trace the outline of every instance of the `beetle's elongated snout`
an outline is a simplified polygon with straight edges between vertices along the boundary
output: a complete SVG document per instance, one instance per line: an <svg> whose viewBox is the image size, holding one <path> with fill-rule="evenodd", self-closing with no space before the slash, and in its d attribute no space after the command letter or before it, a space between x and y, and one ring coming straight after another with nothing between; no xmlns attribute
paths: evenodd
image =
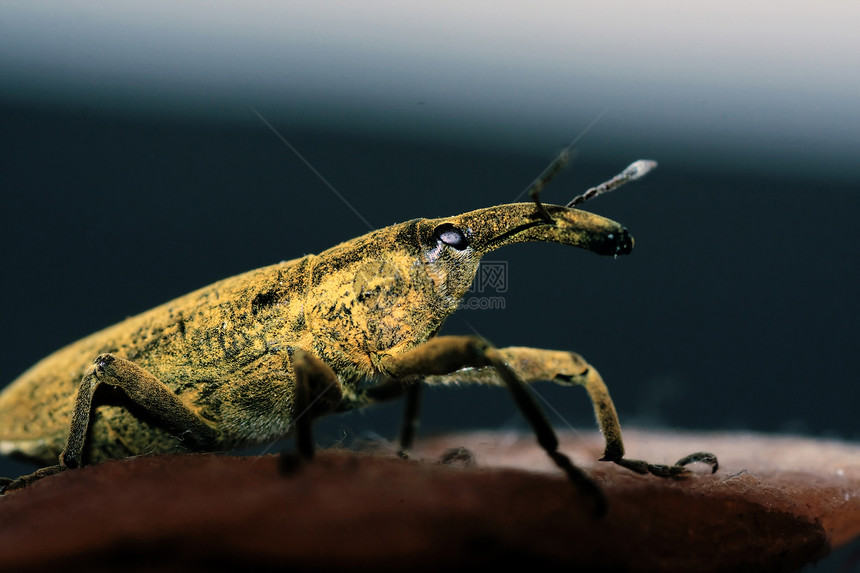
<svg viewBox="0 0 860 573"><path fill-rule="evenodd" d="M625 228L617 222L589 212L557 205L543 205L543 210L538 210L534 203L515 203L480 209L452 217L421 220L406 229L418 228L421 266L409 266L420 270L430 288L425 290L429 301L423 306L440 308L439 316L443 318L455 310L475 278L481 259L486 254L508 245L527 242L554 242L582 248L603 256L616 256L631 253L633 240Z"/></svg>
<svg viewBox="0 0 860 573"><path fill-rule="evenodd" d="M555 225L548 228L544 233L550 236L547 240L569 244L587 249L597 254L607 256L629 255L633 248L633 238L624 226L612 220L586 211L558 206L547 206L547 210L553 219ZM559 238L553 238L553 229L556 229L555 233Z"/></svg>
<svg viewBox="0 0 860 573"><path fill-rule="evenodd" d="M533 203L517 203L482 209L448 219L447 222L463 229L472 247L479 256L507 245L524 242L555 242L583 248L600 255L610 256L625 255L632 251L633 239L625 228L617 222L589 212L557 205L544 205L551 220L544 219L537 211Z"/></svg>
<svg viewBox="0 0 860 573"><path fill-rule="evenodd" d="M596 237L588 249L600 255L609 255L613 256L629 254L632 251L634 240L625 227L621 226L619 231L606 233L603 236L603 241Z"/></svg>

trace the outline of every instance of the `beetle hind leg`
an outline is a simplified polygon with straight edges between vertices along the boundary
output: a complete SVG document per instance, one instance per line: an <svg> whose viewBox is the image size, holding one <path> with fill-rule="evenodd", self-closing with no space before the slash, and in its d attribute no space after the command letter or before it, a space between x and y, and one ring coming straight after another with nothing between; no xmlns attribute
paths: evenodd
<svg viewBox="0 0 860 573"><path fill-rule="evenodd" d="M44 477L83 465L88 431L93 409L93 398L98 387L104 384L120 388L130 400L175 430L188 433L200 445L216 443L218 439L218 432L212 425L183 403L177 395L152 374L132 361L108 353L99 355L83 376L76 396L69 431L65 447L60 454L58 464L42 468L33 473L5 483L0 481L1 491L9 491L23 487Z"/></svg>
<svg viewBox="0 0 860 573"><path fill-rule="evenodd" d="M57 465L47 466L39 469L32 473L14 479L10 478L0 478L0 495L19 489L23 488L40 479L60 472L67 467L58 463Z"/></svg>

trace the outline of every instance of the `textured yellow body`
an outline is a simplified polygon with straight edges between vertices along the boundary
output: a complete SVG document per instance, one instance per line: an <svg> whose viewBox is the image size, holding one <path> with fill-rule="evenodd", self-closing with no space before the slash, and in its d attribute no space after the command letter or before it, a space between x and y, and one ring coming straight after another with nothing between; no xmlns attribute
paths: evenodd
<svg viewBox="0 0 860 573"><path fill-rule="evenodd" d="M0 453L26 458L46 465L32 474L14 480L0 477L0 492L21 488L47 475L112 458L181 451L214 451L278 440L294 430L299 456L313 458L312 419L329 413L353 409L406 394L406 411L400 444L407 450L415 433L420 383L445 384L456 381L505 385L534 431L540 445L570 479L592 495L598 511L605 510L605 499L597 486L558 449L557 436L525 384L542 379L585 387L606 440L604 459L638 471L668 477L687 474L686 464L701 460L718 467L712 454L696 453L669 467L625 458L618 419L606 386L596 370L575 353L516 347L498 349L478 337L435 337L446 318L456 310L475 277L482 255L509 244L533 241L563 243L613 257L631 252L633 242L624 227L613 221L575 208L541 204L536 193L566 159L565 152L533 186L533 203L501 205L441 219L417 219L383 228L313 255L250 271L202 288L73 343L37 363L0 393ZM637 177L654 165L640 160L613 179L575 199L573 205ZM377 384L358 384L367 378Z"/></svg>
<svg viewBox="0 0 860 573"><path fill-rule="evenodd" d="M483 253L513 242L528 240L565 242L613 254L627 235L616 222L582 211L549 206L560 215L553 225L537 224L533 204L525 203L483 209L447 219L415 220L381 229L313 255L250 271L198 290L77 341L40 361L0 393L0 452L51 464L64 448L81 379L96 357L107 352L138 364L178 395L184 404L218 430L219 438L206 449L220 449L275 440L288 434L294 415L294 375L290 357L295 348L310 352L327 364L337 375L347 395L361 378L384 373L384 359L411 350L435 334L467 291ZM88 463L139 454L179 451L198 448L127 399L121 391L107 387L96 394L83 460ZM433 232L443 224L454 225L469 236L470 248L466 251L451 250L434 238ZM615 230L618 239L605 238Z"/></svg>
<svg viewBox="0 0 860 573"><path fill-rule="evenodd" d="M295 329L294 323L301 318L307 273L295 272L307 265L309 257L256 270L211 285L126 320L65 347L37 363L0 394L0 448L6 453L16 453L45 463L55 461L65 444L80 380L97 355L109 352L136 362L174 391L190 408L222 428L226 445L245 442L253 434L276 438L287 431L292 393L289 367L273 353L274 346L307 345L310 337L306 329ZM183 449L182 440L136 410L121 395L104 392L91 420L87 461ZM269 308L258 308L260 295L278 286L296 294L279 302L277 314ZM260 321L267 312L274 316Z"/></svg>

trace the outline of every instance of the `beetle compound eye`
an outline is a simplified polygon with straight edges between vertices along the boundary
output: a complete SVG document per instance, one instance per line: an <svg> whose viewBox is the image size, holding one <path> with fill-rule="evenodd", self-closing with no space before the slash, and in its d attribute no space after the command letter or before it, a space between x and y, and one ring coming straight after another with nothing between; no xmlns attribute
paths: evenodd
<svg viewBox="0 0 860 573"><path fill-rule="evenodd" d="M435 230L434 235L437 241L440 241L445 244L458 250L465 250L469 245L468 240L462 231L455 226L449 223L440 224Z"/></svg>

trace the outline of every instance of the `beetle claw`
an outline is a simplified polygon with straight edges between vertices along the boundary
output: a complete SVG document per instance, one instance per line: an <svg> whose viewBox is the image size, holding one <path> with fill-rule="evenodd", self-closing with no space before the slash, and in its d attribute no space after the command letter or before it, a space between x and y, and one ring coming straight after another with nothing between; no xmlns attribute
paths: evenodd
<svg viewBox="0 0 860 573"><path fill-rule="evenodd" d="M685 466L697 462L705 463L711 466L711 473L715 473L719 468L718 458L713 454L709 452L697 452L686 456L677 461L675 465L678 466Z"/></svg>

